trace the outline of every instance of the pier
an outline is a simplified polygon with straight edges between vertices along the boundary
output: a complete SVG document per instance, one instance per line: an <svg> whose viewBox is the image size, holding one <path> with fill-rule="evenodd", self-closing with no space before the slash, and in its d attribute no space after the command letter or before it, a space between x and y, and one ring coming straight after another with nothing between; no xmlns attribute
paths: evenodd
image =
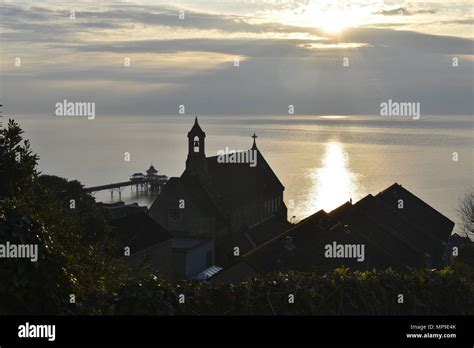
<svg viewBox="0 0 474 348"><path fill-rule="evenodd" d="M132 191L135 186L136 192L147 192L159 194L162 188L166 183L168 181L168 177L165 175L157 175L158 171L151 165L149 169L145 172L148 173L145 175L141 173L136 173L131 176L130 180L121 182L102 185L85 188L85 192L92 193L92 194L99 191L109 190L111 194L112 199L115 191L119 194L119 199L121 199L121 194L124 188L130 186Z"/></svg>

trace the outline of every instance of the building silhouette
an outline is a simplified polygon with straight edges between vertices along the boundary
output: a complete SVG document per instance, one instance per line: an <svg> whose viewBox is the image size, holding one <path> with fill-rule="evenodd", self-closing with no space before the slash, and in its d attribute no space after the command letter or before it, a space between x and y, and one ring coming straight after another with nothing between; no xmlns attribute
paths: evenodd
<svg viewBox="0 0 474 348"><path fill-rule="evenodd" d="M329 213L321 210L310 216L270 241L253 250L213 277L213 281L235 282L273 272L294 270L307 272L311 271L326 272L341 266L359 270L383 269L390 268L402 271L410 271L420 268L440 268L445 264L443 255L454 226L453 222L399 184L395 183L375 196L370 194L354 204L349 201ZM345 246L364 245L364 256L362 262L349 255L338 258L327 257L326 248L334 243Z"/></svg>
<svg viewBox="0 0 474 348"><path fill-rule="evenodd" d="M235 254L244 254L288 228L287 209L283 201L284 187L259 150L254 136L251 151L255 151L256 165L252 167L247 163L220 163L218 156L206 157L205 148L206 133L201 129L196 116L194 124L188 134L188 152L185 169L181 176L170 178L160 194L150 208L149 215L174 236L180 238L214 239L216 248L215 262L222 266L235 259Z"/></svg>

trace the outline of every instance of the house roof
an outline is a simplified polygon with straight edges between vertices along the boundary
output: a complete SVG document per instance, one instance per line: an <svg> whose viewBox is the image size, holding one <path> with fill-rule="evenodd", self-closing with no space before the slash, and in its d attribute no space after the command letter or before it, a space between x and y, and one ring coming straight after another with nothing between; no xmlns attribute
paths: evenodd
<svg viewBox="0 0 474 348"><path fill-rule="evenodd" d="M138 213L126 216L118 219L112 222L116 232L125 245L129 246L132 254L154 246L172 238L172 236L163 227L144 212L138 212Z"/></svg>
<svg viewBox="0 0 474 348"><path fill-rule="evenodd" d="M316 268L323 271L339 266L343 264L352 268L365 268L369 267L384 268L390 267L403 268L414 268L424 265L428 256L434 260L434 254L448 238L455 224L396 183L376 196L369 195L353 205L349 201L327 214L322 210L308 217L295 226L266 242L244 256L233 265L219 273L215 279L242 279L246 271L250 276L256 272L261 274L278 270L283 266L288 269L304 271ZM328 259L323 256L323 246L334 241L338 243L364 244L367 262L363 265L346 259ZM393 192L396 192L395 198L403 197L406 203L403 210L394 205ZM431 221L423 225L423 219L432 219L441 226L435 227ZM416 215L420 209L420 217Z"/></svg>
<svg viewBox="0 0 474 348"><path fill-rule="evenodd" d="M376 199L373 195L368 195L352 206L350 210L346 210L344 214L337 214L338 218L350 223L352 227L358 227L362 229L362 233L369 236L373 239L379 240L383 235L390 234L400 242L407 248L416 253L422 253L424 249L419 246L412 238L407 238L405 231L408 231L409 227L401 220L395 211L388 210L378 204ZM414 235L417 233L410 231ZM381 246L385 249L387 247Z"/></svg>
<svg viewBox="0 0 474 348"><path fill-rule="evenodd" d="M113 221L122 218L126 216L135 214L139 212L147 212L148 208L145 206L141 206L136 203L132 203L126 204L120 201L121 202L109 203L100 203L102 207L106 208L107 216L108 220Z"/></svg>
<svg viewBox="0 0 474 348"><path fill-rule="evenodd" d="M419 230L427 231L430 236L444 241L449 237L454 226L454 222L449 219L445 216L403 187L399 183L395 183L375 196L378 202L388 208L388 209L397 211L398 215L415 226ZM398 199L403 199L403 209L398 209Z"/></svg>
<svg viewBox="0 0 474 348"><path fill-rule="evenodd" d="M276 214L256 225L250 227L244 226L240 232L232 236L233 241L232 246L238 246L240 250L240 254L244 255L271 239L279 235L290 228L293 225L287 221L285 217Z"/></svg>

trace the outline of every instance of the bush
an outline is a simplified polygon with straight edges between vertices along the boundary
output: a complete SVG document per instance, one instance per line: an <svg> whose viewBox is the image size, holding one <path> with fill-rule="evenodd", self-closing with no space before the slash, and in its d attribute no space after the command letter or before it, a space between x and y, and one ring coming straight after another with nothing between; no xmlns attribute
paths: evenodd
<svg viewBox="0 0 474 348"><path fill-rule="evenodd" d="M347 269L337 269L328 275L320 275L313 273L280 273L253 279L237 284L183 282L173 285L154 277L124 286L115 298L112 312L106 314L145 315L310 315L472 315L474 311L474 288L472 279L461 276L449 268L437 271L422 270L411 273L398 273L391 270L381 271L352 272ZM179 304L179 294L185 294L185 302ZM289 294L294 294L294 303L289 303ZM399 303L399 293L403 295L403 303Z"/></svg>

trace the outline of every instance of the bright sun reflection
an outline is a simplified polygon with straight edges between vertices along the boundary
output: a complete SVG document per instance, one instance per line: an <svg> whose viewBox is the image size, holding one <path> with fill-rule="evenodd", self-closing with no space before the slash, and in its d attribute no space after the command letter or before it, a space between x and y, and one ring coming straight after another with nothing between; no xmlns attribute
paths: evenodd
<svg viewBox="0 0 474 348"><path fill-rule="evenodd" d="M348 155L344 149L343 144L333 141L326 144L321 166L312 170L309 175L311 180L313 181L312 190L309 194L308 201L307 213L311 214L323 208L327 212L336 208L350 199L358 200L358 184L357 176L350 170L348 160Z"/></svg>

